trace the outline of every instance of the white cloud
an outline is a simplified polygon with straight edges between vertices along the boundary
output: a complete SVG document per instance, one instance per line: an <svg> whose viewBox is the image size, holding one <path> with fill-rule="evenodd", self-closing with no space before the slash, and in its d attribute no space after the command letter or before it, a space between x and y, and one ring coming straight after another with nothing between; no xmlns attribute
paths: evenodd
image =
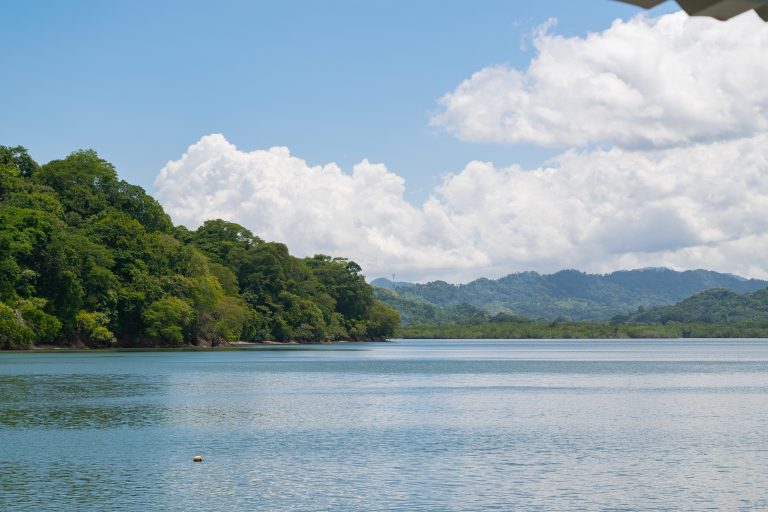
<svg viewBox="0 0 768 512"><path fill-rule="evenodd" d="M281 147L244 153L220 135L206 135L177 160L168 163L156 180L158 196L175 221L194 228L207 219L222 218L243 224L264 239L286 242L293 253L302 256L322 253L353 258L373 277L395 273L402 279L464 281L524 270L552 271L569 267L596 272L647 266L712 269L768 279L764 254L768 253L768 66L761 66L768 46L768 31L754 15L743 15L726 23L674 14L651 20L641 17L616 22L607 30L581 38L553 36L549 23L536 36L537 55L525 72L500 65L479 71L442 99L443 110L432 122L468 141L515 143L524 142L569 149L542 168L525 170L519 167L497 168L492 164L476 161L446 177L423 204L416 206L404 199L405 180L382 165L363 160L346 173L334 163L314 167ZM595 149L592 144L606 144L609 149Z"/></svg>
<svg viewBox="0 0 768 512"><path fill-rule="evenodd" d="M424 280L438 278L459 282L482 276L494 277L521 270L553 271L567 266L595 272L652 265L679 268L709 268L757 277L768 277L764 256L768 251L768 134L717 143L641 152L615 148L608 150L568 151L544 168L526 170L516 167L497 169L490 163L472 162L456 174L449 175L424 204L416 208L404 199L405 181L382 165L363 160L347 174L334 164L311 166L282 147L243 153L220 135L209 135L192 145L180 159L168 163L157 179L158 198L176 221L194 228L207 218L223 218L240 223L266 239L286 242L293 253L303 255L322 253L350 257L362 265L366 274L373 277L394 273L403 278Z"/></svg>
<svg viewBox="0 0 768 512"><path fill-rule="evenodd" d="M768 47L768 33L763 22L752 12L723 23L709 18L692 18L681 12L654 19L638 16L628 21L617 20L608 30L583 37L562 37L550 32L551 22L534 38L537 54L526 71L502 65L486 68L477 72L440 100L442 111L433 117L432 123L466 141L504 143L531 143L553 147L579 147L594 143L606 143L623 147L665 147L749 136L768 128L768 66L763 65Z"/></svg>

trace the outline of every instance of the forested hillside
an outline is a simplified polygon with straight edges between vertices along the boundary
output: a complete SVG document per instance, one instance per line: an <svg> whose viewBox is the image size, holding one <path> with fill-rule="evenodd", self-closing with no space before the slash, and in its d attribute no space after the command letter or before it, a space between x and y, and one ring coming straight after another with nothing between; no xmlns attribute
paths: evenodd
<svg viewBox="0 0 768 512"><path fill-rule="evenodd" d="M518 315L533 319L606 320L618 314L628 314L642 308L673 304L694 294L711 288L724 288L739 293L752 292L768 286L768 282L754 279L747 280L733 275L704 270L679 272L663 268L651 268L616 272L604 275L593 275L573 270L566 270L547 275L530 272L511 274L497 280L481 279L465 284L455 285L440 281L423 284L395 283L385 279L374 280L377 297L402 313L404 323L431 323L445 321L461 321L460 316L471 306L491 318L500 313Z"/></svg>
<svg viewBox="0 0 768 512"><path fill-rule="evenodd" d="M756 324L768 326L768 289L763 289L753 293L743 294L738 294L726 289L712 289L692 296L674 305L654 308L637 312L625 318L615 318L614 323L620 320L624 322L665 324L669 323L697 323L736 324Z"/></svg>
<svg viewBox="0 0 768 512"><path fill-rule="evenodd" d="M158 202L141 188L119 179L115 168L92 151L78 151L40 167L22 147L0 147L0 348L20 348L51 343L94 347L196 344L213 345L235 340L304 340L374 339L392 335L399 322L398 313L374 299L371 287L365 283L360 267L352 261L322 255L301 259L290 255L285 244L263 241L240 225L212 219L193 232L173 224Z"/></svg>
<svg viewBox="0 0 768 512"><path fill-rule="evenodd" d="M451 322L428 321L416 322L400 327L399 336L410 338L649 338L768 338L768 288L745 294L737 294L729 290L718 288L696 294L674 305L647 309L642 308L630 315L617 315L610 320L578 321L536 321L518 317L511 317L502 313L492 317L486 316L464 317Z"/></svg>

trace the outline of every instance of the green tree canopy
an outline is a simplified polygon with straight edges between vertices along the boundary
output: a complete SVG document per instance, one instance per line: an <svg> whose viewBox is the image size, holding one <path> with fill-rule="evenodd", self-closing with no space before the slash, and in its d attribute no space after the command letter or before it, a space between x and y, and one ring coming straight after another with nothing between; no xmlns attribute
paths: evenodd
<svg viewBox="0 0 768 512"><path fill-rule="evenodd" d="M39 167L23 147L0 146L0 348L28 347L33 343L76 343L94 347L194 343L217 344L240 339L257 340L268 339L314 341L351 338L363 339L393 335L397 322L395 313L375 301L357 263L327 256L302 259L292 256L284 244L264 241L243 226L219 219L209 220L194 231L173 224L161 205L141 188L119 179L115 167L92 150L79 150Z"/></svg>

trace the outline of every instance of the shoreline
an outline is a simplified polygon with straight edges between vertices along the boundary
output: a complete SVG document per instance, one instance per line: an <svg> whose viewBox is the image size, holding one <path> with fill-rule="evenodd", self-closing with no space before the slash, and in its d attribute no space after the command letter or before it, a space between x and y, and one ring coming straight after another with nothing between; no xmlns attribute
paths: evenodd
<svg viewBox="0 0 768 512"><path fill-rule="evenodd" d="M39 351L43 352L74 351L124 350L129 351L157 350L161 351L178 350L190 351L203 350L217 350L238 349L253 346L289 346L312 345L326 345L352 343L364 343L387 342L391 339L367 339L365 340L333 340L311 341L288 340L284 341L269 340L249 341L237 341L224 343L216 345L197 345L189 344L173 346L165 345L138 345L128 346L118 345L106 347L90 347L83 345L36 344L24 348L0 349L0 352L20 352Z"/></svg>

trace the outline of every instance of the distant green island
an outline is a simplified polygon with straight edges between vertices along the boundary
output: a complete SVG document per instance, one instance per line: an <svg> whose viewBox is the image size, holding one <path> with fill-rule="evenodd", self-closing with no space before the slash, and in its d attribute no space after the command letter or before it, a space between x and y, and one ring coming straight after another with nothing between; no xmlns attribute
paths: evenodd
<svg viewBox="0 0 768 512"><path fill-rule="evenodd" d="M397 336L409 338L649 338L768 337L768 282L703 270L679 272L656 268L616 272L605 275L589 275L572 269L544 276L531 272L514 274L498 280L481 279L465 285L453 285L440 281L426 284L396 283L383 279L374 280L376 297L400 312L403 321Z"/></svg>
<svg viewBox="0 0 768 512"><path fill-rule="evenodd" d="M360 266L346 258L321 255L305 258L293 257L284 244L264 241L240 225L222 220L209 220L194 231L174 225L159 203L141 188L119 179L115 167L90 150L77 151L64 158L39 166L23 147L0 146L0 349L26 349L40 344L92 348L202 345L215 346L235 341L290 340L305 342L352 340L380 340L394 335L399 323L399 313L374 298L372 287L364 281Z"/></svg>

